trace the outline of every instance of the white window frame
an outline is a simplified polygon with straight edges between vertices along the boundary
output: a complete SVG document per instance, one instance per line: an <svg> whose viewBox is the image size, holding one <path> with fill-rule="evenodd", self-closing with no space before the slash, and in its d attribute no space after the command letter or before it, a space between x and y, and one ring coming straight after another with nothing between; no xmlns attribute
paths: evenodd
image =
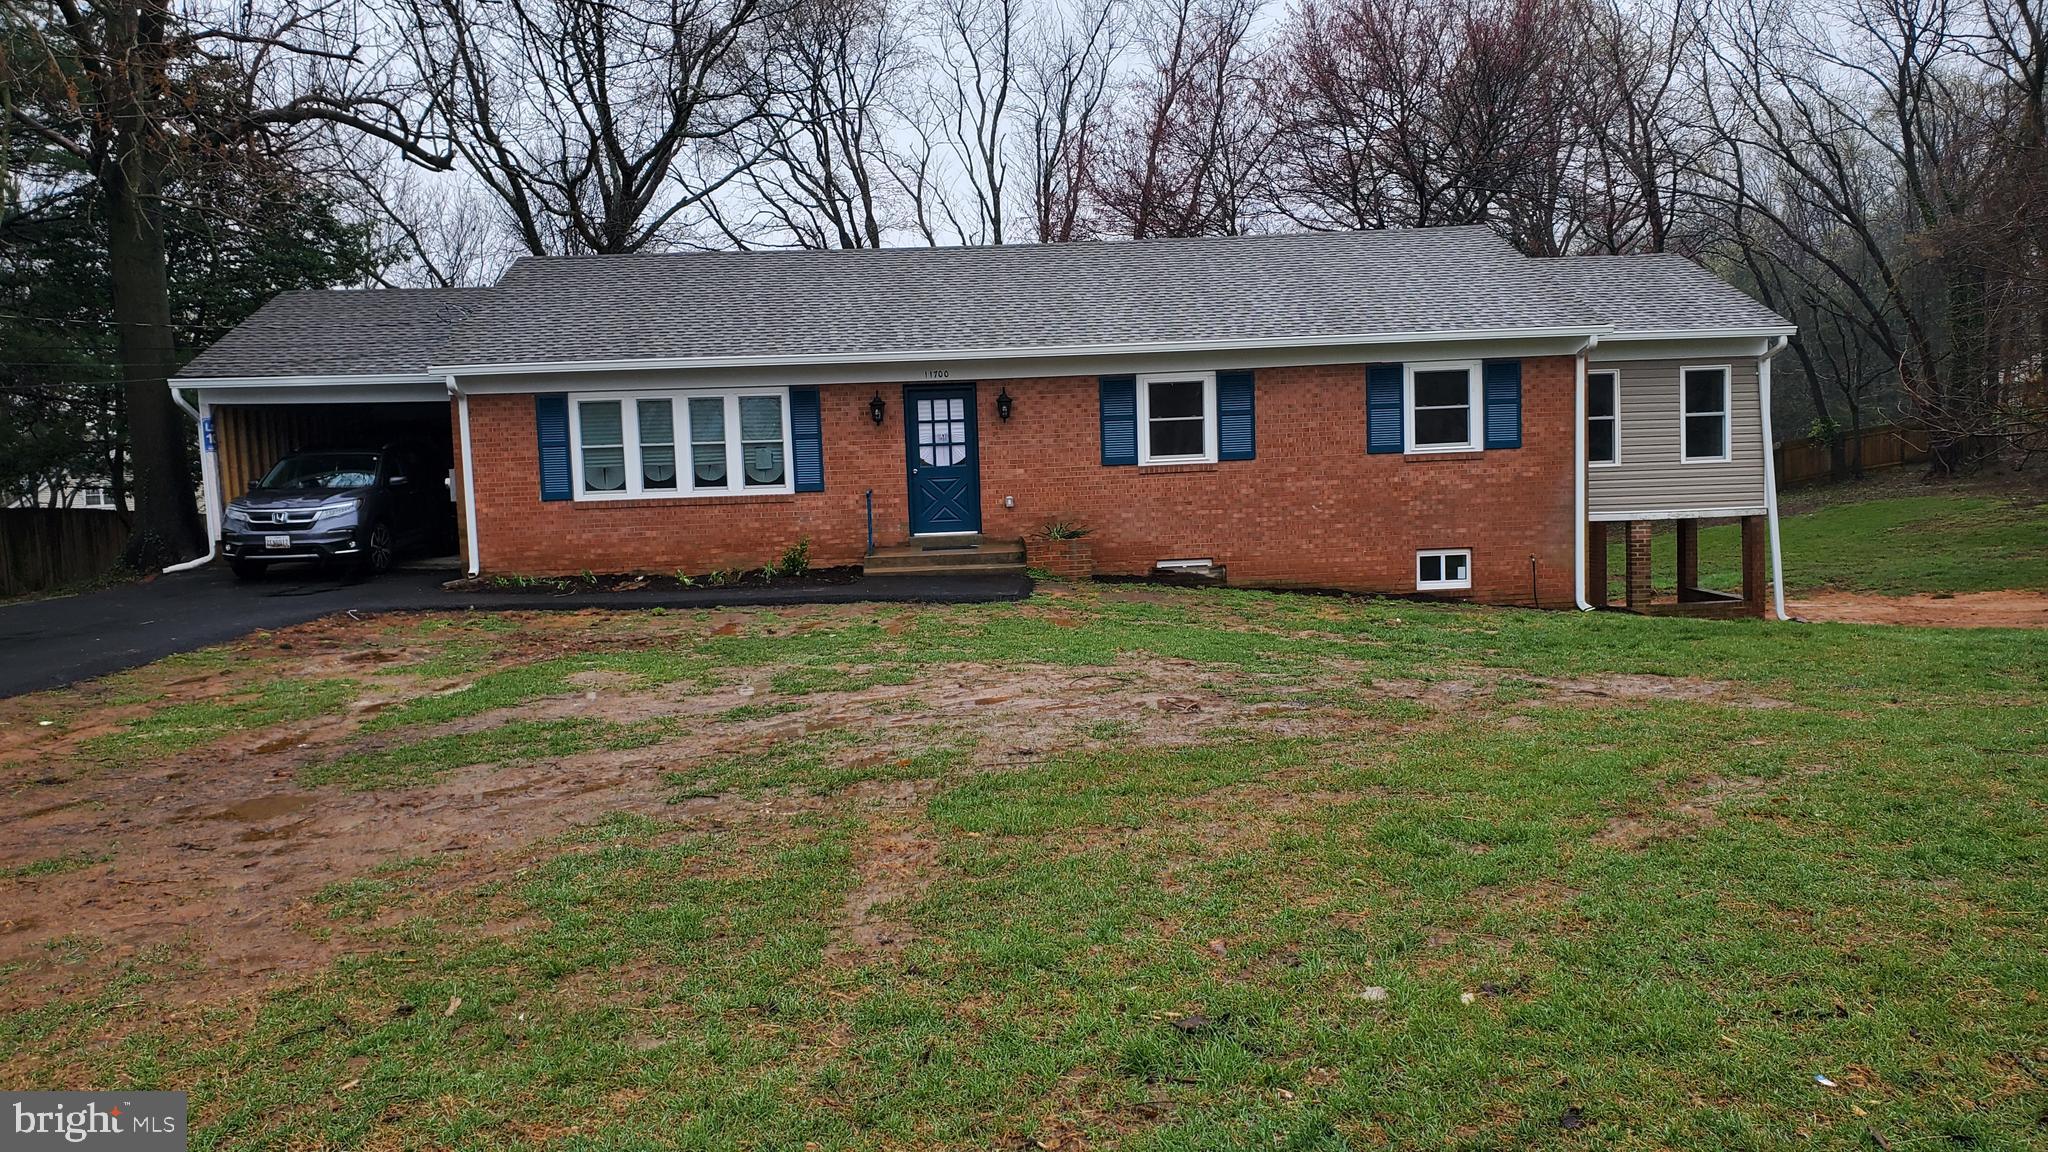
<svg viewBox="0 0 2048 1152"><path fill-rule="evenodd" d="M1611 417L1596 417L1589 414L1586 418L1589 425L1587 438L1588 450L1588 468L1604 468L1620 466L1622 452L1621 429L1622 396L1621 391L1621 372L1617 369L1592 369L1587 372L1589 392L1594 376L1607 376L1613 379L1613 411ZM1595 460L1590 456L1591 448L1590 423L1595 420L1612 420L1614 430L1612 440L1614 459L1603 461Z"/></svg>
<svg viewBox="0 0 2048 1152"><path fill-rule="evenodd" d="M1404 438L1405 454L1413 455L1438 453L1484 451L1484 416L1481 362L1477 360L1431 362L1410 362L1404 364L1403 399ZM1468 382L1468 439L1458 444L1420 445L1416 438L1415 376L1419 372L1465 370Z"/></svg>
<svg viewBox="0 0 2048 1152"><path fill-rule="evenodd" d="M1682 464L1730 462L1733 458L1732 367L1727 364L1680 365L1678 376L1679 408L1679 457ZM1722 405L1723 449L1721 454L1712 456L1688 456L1687 423L1693 413L1688 410L1686 379L1688 374L1696 371L1720 371L1722 379ZM1702 412L1697 415L1711 414Z"/></svg>
<svg viewBox="0 0 2048 1152"><path fill-rule="evenodd" d="M741 496L794 494L793 437L788 387L764 387L719 387L575 393L569 395L570 442L574 500L582 501L705 499ZM626 488L616 492L595 492L586 490L581 415L583 402L620 402L625 450ZM744 456L739 424L739 401L742 396L778 396L782 403L783 482L778 485L761 486L745 484ZM645 489L640 451L637 401L666 399L672 403L672 431L678 480L675 489ZM696 485L688 400L714 396L724 399L727 486L699 489Z"/></svg>
<svg viewBox="0 0 2048 1152"><path fill-rule="evenodd" d="M1137 412L1140 466L1206 463L1218 462L1218 407L1216 373L1161 372L1137 376ZM1160 382L1183 383L1197 381L1203 385L1203 402L1204 450L1199 454L1157 456L1151 455L1149 429L1150 421L1149 386Z"/></svg>
<svg viewBox="0 0 2048 1152"><path fill-rule="evenodd" d="M1470 549L1421 549L1415 555L1416 589L1420 591L1469 590L1472 586L1472 553ZM1442 579L1434 581L1424 581L1421 576L1421 564L1424 559L1431 557L1446 559L1459 556L1464 562L1464 578L1456 580Z"/></svg>

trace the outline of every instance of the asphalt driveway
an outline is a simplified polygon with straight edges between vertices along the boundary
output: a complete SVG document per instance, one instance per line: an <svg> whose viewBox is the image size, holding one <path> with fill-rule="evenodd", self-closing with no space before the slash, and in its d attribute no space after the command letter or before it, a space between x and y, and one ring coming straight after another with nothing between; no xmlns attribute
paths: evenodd
<svg viewBox="0 0 2048 1152"><path fill-rule="evenodd" d="M378 579L352 583L309 566L279 569L255 584L239 584L223 566L210 567L77 595L0 605L0 697L47 689L151 662L164 656L228 641L258 630L300 623L338 612L453 607L439 585L452 574L444 571L394 571Z"/></svg>
<svg viewBox="0 0 2048 1152"><path fill-rule="evenodd" d="M0 605L0 698L48 689L137 666L174 654L230 641L256 631L292 625L343 612L584 609L589 608L698 608L810 603L902 602L961 603L1023 599L1032 589L1024 576L873 576L825 587L800 582L766 587L605 593L534 591L450 592L440 586L455 573L444 570L396 570L373 580L351 582L309 565L280 568L254 583L238 583L223 566L211 565L197 570L83 594Z"/></svg>

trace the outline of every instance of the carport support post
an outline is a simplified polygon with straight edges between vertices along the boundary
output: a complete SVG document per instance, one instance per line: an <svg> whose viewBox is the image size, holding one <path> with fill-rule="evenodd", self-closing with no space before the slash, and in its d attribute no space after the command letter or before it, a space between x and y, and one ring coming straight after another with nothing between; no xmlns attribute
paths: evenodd
<svg viewBox="0 0 2048 1152"><path fill-rule="evenodd" d="M455 377L451 374L445 378L449 394L454 397L457 409L462 480L462 499L465 528L467 575L476 576L480 573L472 445L467 394L459 390Z"/></svg>

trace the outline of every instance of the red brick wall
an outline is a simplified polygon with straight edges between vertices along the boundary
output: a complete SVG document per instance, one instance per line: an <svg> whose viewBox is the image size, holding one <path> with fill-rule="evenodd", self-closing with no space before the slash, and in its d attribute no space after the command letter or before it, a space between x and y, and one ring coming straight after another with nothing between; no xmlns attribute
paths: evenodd
<svg viewBox="0 0 2048 1152"><path fill-rule="evenodd" d="M983 530L992 537L1024 537L1057 516L1089 524L1098 574L1140 574L1162 558L1210 557L1227 566L1230 582L1412 592L1417 548L1472 548L1474 600L1530 603L1532 555L1540 603L1564 608L1572 599L1572 362L1568 357L1525 360L1522 449L1419 457L1365 453L1364 370L1359 365L1262 369L1256 374L1257 460L1170 468L1102 467L1095 377L991 381L978 386ZM866 412L873 385L831 385L821 390L826 492L785 496L586 503L540 501L532 399L525 395L471 398L483 570L537 574L758 567L800 536L809 536L816 565L857 564L865 546L863 492L874 489L876 538L884 546L907 538L901 387L884 386L887 420L878 428ZM1012 421L998 420L993 399L1005 387L1016 404Z"/></svg>

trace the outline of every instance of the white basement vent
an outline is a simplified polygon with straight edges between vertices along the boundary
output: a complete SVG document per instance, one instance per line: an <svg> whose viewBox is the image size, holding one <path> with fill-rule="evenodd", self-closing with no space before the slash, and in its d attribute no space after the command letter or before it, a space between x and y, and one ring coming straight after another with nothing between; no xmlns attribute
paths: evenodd
<svg viewBox="0 0 2048 1152"><path fill-rule="evenodd" d="M1157 561L1155 565L1155 575L1169 580L1180 580L1198 583L1222 583L1225 578L1225 570L1211 558L1178 558Z"/></svg>

